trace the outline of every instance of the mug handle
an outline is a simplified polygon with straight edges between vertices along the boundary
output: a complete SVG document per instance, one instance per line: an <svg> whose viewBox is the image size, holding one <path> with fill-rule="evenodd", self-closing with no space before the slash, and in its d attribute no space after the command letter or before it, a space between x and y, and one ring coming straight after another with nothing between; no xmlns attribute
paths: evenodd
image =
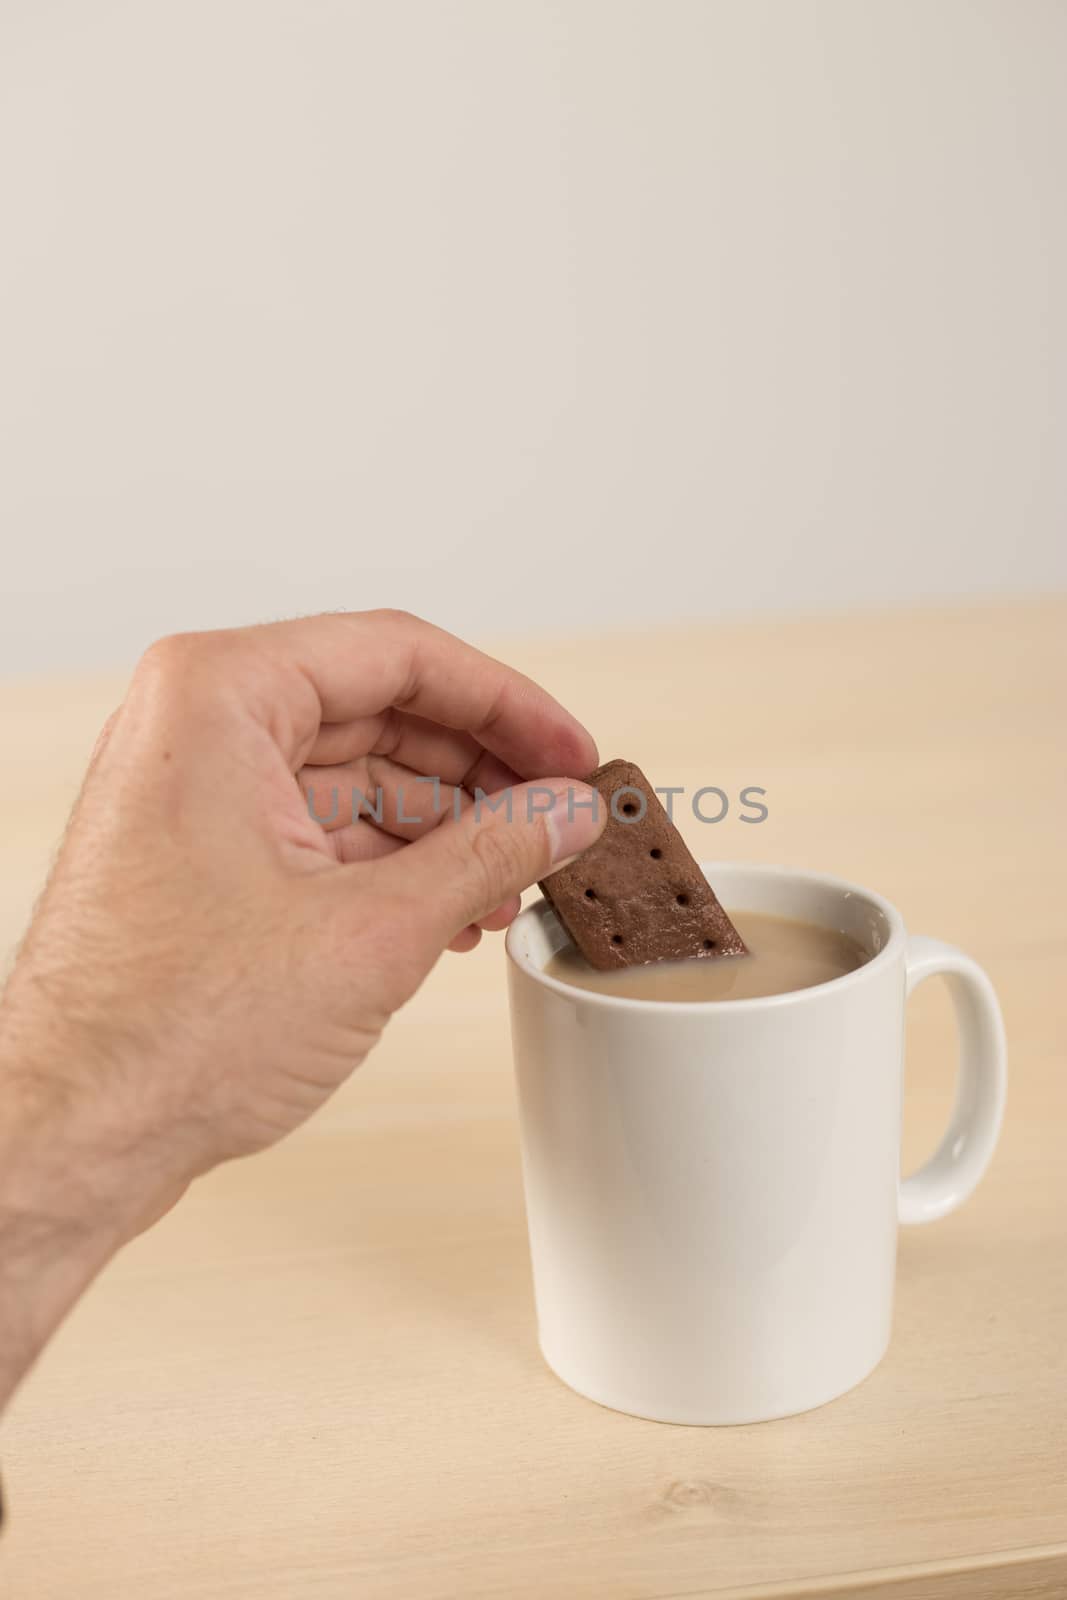
<svg viewBox="0 0 1067 1600"><path fill-rule="evenodd" d="M911 937L906 955L906 995L931 976L945 975L954 1006L960 1041L955 1101L949 1127L934 1155L899 1186L899 1217L902 1224L934 1221L955 1209L972 1193L988 1166L999 1135L1006 1099L1006 1044L1002 1014L990 979L978 964L954 946L926 937Z"/></svg>

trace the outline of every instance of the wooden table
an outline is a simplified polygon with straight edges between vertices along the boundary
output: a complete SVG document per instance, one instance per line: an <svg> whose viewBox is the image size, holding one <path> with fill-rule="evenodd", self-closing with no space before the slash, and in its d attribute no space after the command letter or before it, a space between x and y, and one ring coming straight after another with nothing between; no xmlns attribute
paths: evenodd
<svg viewBox="0 0 1067 1600"><path fill-rule="evenodd" d="M1065 779L1067 603L678 630L581 640L488 642L548 685L595 728L604 755L633 755L661 783L767 789L768 821L686 826L702 857L745 857L829 868L886 892L914 928L960 943L988 966L1004 1000L1011 1054L1009 1110L1000 1152L976 1197L951 1219L902 1234L894 1341L882 1367L854 1393L802 1418L729 1430L664 1426L616 1414L571 1394L542 1364L535 1341L500 942L443 962L370 1061L312 1124L277 1150L203 1179L171 1217L124 1252L82 1302L17 1398L0 1438L11 1520L0 1561L3 1600L424 1600L447 1596L533 1600L723 1596L1053 1597L1067 1594L1067 1158ZM94 736L122 684L60 681L2 686L5 780L0 791L5 948L23 923ZM906 1118L909 1165L932 1147L950 1104L952 1038L946 997L930 984L912 1002Z"/></svg>

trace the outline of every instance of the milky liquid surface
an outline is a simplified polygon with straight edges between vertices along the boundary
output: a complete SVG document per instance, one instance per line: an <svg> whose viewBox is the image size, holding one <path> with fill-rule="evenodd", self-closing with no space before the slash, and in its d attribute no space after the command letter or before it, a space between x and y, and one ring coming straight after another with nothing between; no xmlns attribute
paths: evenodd
<svg viewBox="0 0 1067 1600"><path fill-rule="evenodd" d="M729 910L728 914L750 950L749 956L694 959L678 962L661 962L602 972L591 967L572 944L567 944L546 963L546 974L570 985L617 997L668 1002L720 1001L756 998L808 988L856 970L869 956L857 942L845 933L805 921L759 912Z"/></svg>

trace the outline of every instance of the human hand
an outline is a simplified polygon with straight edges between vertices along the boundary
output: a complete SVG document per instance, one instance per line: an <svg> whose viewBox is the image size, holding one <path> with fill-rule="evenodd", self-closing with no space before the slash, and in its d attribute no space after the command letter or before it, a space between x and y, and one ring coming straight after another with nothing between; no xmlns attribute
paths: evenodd
<svg viewBox="0 0 1067 1600"><path fill-rule="evenodd" d="M594 841L605 819L582 806L591 792L572 779L596 766L597 750L588 733L538 686L431 625L399 612L329 615L253 628L172 637L149 649L96 749L55 867L14 967L0 1014L0 1117L19 1117L24 1186L46 1186L41 1163L53 1173L48 1203L63 1217L106 1218L111 1248L166 1208L191 1179L217 1162L267 1146L300 1123L352 1072L446 947L471 948L484 928L503 928L518 910L518 891ZM471 796L511 788L511 815L474 806ZM382 823L350 812L353 789L375 805L380 787ZM547 812L547 790L566 796Z"/></svg>

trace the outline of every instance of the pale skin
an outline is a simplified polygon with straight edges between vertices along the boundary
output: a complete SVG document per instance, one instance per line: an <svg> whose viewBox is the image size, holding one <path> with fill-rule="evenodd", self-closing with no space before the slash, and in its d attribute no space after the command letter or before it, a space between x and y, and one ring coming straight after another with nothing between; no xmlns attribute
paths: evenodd
<svg viewBox="0 0 1067 1600"><path fill-rule="evenodd" d="M72 1304L120 1247L167 1211L195 1178L222 1161L262 1150L298 1126L354 1071L445 950L464 952L514 919L521 890L595 841L606 819L579 778L598 764L595 743L581 724L533 682L418 618L370 611L164 639L141 658L124 702L100 737L58 856L0 1001L0 1407L6 1402ZM353 788L372 799L382 787L382 822L350 812ZM511 787L513 810L478 808L472 796Z"/></svg>

